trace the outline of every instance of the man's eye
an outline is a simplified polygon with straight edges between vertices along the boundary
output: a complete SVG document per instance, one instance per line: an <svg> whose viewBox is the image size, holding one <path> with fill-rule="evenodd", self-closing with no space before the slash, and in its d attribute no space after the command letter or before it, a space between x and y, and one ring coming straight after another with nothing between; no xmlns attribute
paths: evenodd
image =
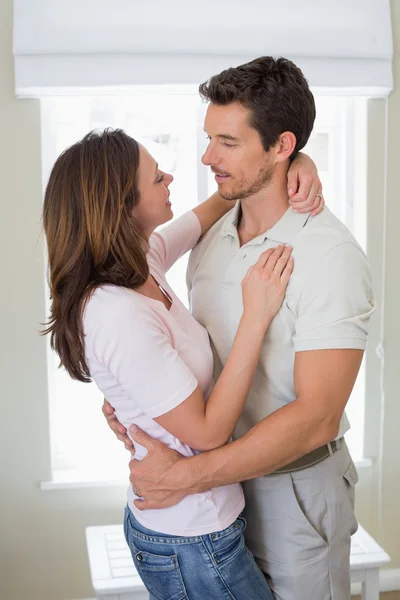
<svg viewBox="0 0 400 600"><path fill-rule="evenodd" d="M236 146L236 144L231 144L224 142L223 141L223 145L226 147L232 148Z"/></svg>

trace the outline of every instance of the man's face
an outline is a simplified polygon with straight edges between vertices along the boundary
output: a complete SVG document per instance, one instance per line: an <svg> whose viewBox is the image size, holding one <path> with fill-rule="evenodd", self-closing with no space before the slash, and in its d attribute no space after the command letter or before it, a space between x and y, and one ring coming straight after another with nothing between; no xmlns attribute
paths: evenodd
<svg viewBox="0 0 400 600"><path fill-rule="evenodd" d="M218 193L227 200L243 199L256 194L271 182L274 171L274 165L270 150L266 152L262 145L261 139L257 131L249 125L249 110L235 102L228 105L222 106L210 103L207 110L204 127L206 133L209 139L209 144L205 153L202 158L203 164L211 167L218 185Z"/></svg>

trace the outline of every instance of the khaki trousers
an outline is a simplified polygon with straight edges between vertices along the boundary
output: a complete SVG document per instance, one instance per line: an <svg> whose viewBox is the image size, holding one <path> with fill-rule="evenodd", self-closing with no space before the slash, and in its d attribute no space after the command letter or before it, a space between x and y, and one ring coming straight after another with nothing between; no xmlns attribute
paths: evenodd
<svg viewBox="0 0 400 600"><path fill-rule="evenodd" d="M350 600L350 594L350 537L358 529L354 513L354 487L358 479L356 470L345 443L343 441L341 449L318 464L303 470L286 474L266 476L244 483L246 506L244 515L248 522L246 541L260 567L268 578L276 600Z"/></svg>

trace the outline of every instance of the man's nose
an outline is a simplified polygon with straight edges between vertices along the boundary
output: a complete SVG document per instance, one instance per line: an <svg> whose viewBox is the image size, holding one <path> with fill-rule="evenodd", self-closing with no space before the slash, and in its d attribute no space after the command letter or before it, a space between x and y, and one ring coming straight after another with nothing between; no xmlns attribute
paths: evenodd
<svg viewBox="0 0 400 600"><path fill-rule="evenodd" d="M218 163L218 158L215 152L211 147L210 145L209 145L206 150L201 159L202 163L206 166L214 165Z"/></svg>

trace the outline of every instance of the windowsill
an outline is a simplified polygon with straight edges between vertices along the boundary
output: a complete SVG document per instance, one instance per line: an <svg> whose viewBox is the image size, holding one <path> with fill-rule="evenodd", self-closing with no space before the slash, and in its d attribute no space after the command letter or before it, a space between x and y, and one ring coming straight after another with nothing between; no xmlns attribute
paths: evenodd
<svg viewBox="0 0 400 600"><path fill-rule="evenodd" d="M64 481L56 480L40 482L40 490L43 491L76 490L88 488L88 489L95 488L109 488L122 487L126 488L129 484L128 478L125 480L86 480Z"/></svg>
<svg viewBox="0 0 400 600"><path fill-rule="evenodd" d="M83 474L79 477L79 473L75 473L75 477L72 476L73 474L66 472L58 472L55 479L50 481L40 482L40 487L41 491L50 491L73 490L97 488L109 488L122 487L126 488L129 484L128 473L124 479L123 477L116 479L94 479L84 478ZM371 469L373 464L373 460L369 458L362 458L354 461L357 470L364 469Z"/></svg>
<svg viewBox="0 0 400 600"><path fill-rule="evenodd" d="M356 465L357 470L362 469L368 469L372 468L373 464L373 459L371 458L361 458L357 460L354 460L355 467Z"/></svg>
<svg viewBox="0 0 400 600"><path fill-rule="evenodd" d="M41 491L74 490L89 488L108 488L123 487L127 488L129 484L129 470L127 465L123 471L111 472L105 474L103 479L100 474L87 471L72 470L53 470L53 479L49 481L40 482L40 487Z"/></svg>

